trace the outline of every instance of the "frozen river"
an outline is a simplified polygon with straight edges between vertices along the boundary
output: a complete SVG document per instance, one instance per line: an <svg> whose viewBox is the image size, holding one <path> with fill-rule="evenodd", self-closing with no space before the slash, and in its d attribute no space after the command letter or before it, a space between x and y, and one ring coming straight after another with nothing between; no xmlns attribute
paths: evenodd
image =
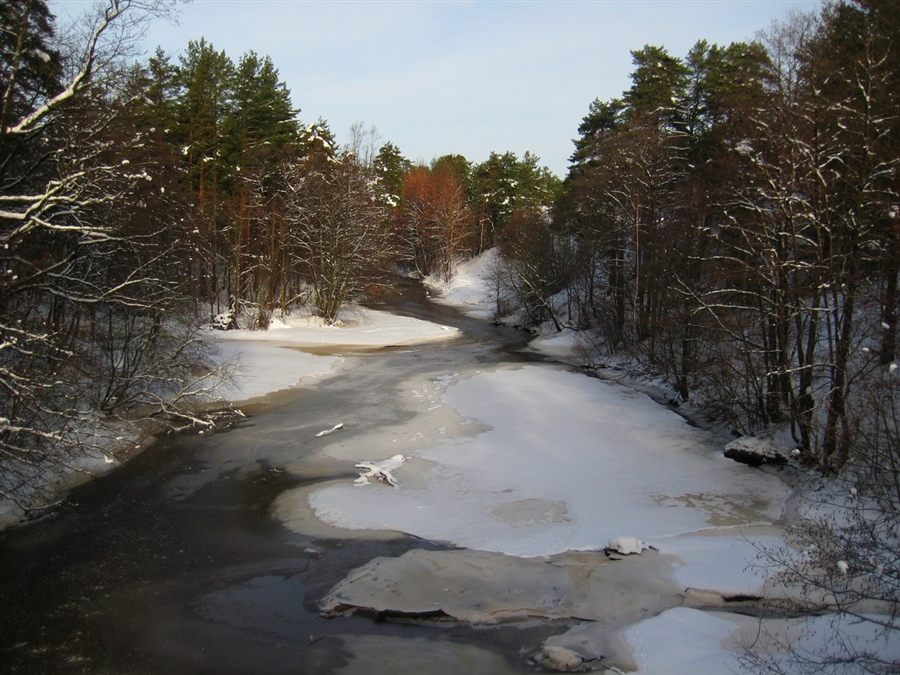
<svg viewBox="0 0 900 675"><path fill-rule="evenodd" d="M585 668L617 667L667 673L677 658L694 658L694 672L719 672L732 661L724 639L740 630L740 621L714 612L716 597L753 594L763 579L746 568L755 544L773 540L788 491L777 478L722 459L720 440L685 423L680 417L639 394L521 353L529 336L467 318L428 302L420 288L412 285L390 309L461 329L462 336L450 341L353 353L347 349L330 377L266 397L246 407L248 419L224 433L162 439L130 464L75 491L53 516L0 537L0 657L9 673L406 673L534 673L541 645L559 645L582 654ZM355 485L357 461L379 462L399 454L405 459L393 473L399 485ZM640 556L613 563L601 552L611 536L635 535L655 548ZM654 649L654 634L688 643L695 655Z"/></svg>

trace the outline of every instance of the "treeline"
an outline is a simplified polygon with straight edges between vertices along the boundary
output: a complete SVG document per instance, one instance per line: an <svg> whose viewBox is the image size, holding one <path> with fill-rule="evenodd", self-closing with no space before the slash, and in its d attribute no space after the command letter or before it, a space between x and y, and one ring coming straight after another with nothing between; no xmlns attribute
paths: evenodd
<svg viewBox="0 0 900 675"><path fill-rule="evenodd" d="M522 237L505 251L510 264L526 268L513 276L530 289L543 289L530 300L532 307L549 307L549 297L566 287L573 321L593 330L608 351L628 353L668 375L684 400L698 394L739 433L754 433L787 424L801 453L826 471L839 470L862 442L886 450L884 437L895 435L890 411L897 346L897 284L900 265L898 208L900 20L896 3L873 0L829 3L819 15L800 15L763 33L756 42L720 46L701 41L682 59L651 45L633 53L632 86L618 99L594 102L582 123L563 193L554 210L552 231ZM542 231L525 219L524 230Z"/></svg>
<svg viewBox="0 0 900 675"><path fill-rule="evenodd" d="M299 301L310 301L327 321L334 321L342 303L377 296L401 266L421 273L449 275L451 259L479 252L493 245L494 236L518 205L549 206L558 194L560 181L538 165L538 159L528 153L520 160L513 153L495 154L477 166L458 154L437 158L428 166L414 166L392 142L379 145L378 131L356 123L345 146L339 146L324 119L303 127L290 103L290 93L269 58L249 52L236 63L202 39L189 45L177 63L161 51L131 74L135 87L144 93L135 122L140 134L153 141L151 162L167 170L166 190L176 190L183 224L179 236L190 256L183 261L192 297L208 301L211 313L219 313L225 303L235 324L265 328L274 311L284 313Z"/></svg>

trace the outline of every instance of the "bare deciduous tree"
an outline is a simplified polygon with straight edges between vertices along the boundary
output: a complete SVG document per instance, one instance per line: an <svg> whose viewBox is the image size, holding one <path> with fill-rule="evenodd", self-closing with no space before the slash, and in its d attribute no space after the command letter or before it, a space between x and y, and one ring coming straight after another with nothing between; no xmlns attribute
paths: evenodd
<svg viewBox="0 0 900 675"><path fill-rule="evenodd" d="M349 155L320 167L310 167L304 160L292 165L286 170L288 195L286 201L287 217L291 223L292 243L306 282L312 290L316 311L330 324L336 321L341 306L352 300L361 300L378 295L390 282L390 275L396 256L393 235L386 226L384 207L380 205L368 173Z"/></svg>
<svg viewBox="0 0 900 675"><path fill-rule="evenodd" d="M138 212L151 213L164 202L164 187L154 182L152 165L142 166L138 153L128 154L140 144L130 119L132 102L122 56L128 54L134 32L148 12L168 11L171 3L113 0L95 5L81 25L60 41L49 26L29 20L34 11L47 12L43 1L10 4L12 27L18 31L17 49L3 52L3 125L0 131L0 475L0 494L15 499L30 482L40 489L44 466L65 465L84 450L96 420L113 412L138 416L173 412L172 402L187 395L204 357L192 330L181 330L178 273L163 255L169 243L159 218L144 219ZM35 79L26 70L32 66L21 50L33 47L35 37L54 52L45 54L50 63L59 58L61 68L56 78Z"/></svg>

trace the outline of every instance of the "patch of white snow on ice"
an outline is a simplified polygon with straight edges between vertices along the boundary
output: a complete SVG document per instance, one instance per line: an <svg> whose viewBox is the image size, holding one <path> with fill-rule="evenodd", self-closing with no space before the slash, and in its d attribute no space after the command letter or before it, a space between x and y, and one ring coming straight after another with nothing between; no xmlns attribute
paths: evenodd
<svg viewBox="0 0 900 675"><path fill-rule="evenodd" d="M724 518L733 526L778 519L789 491L777 478L725 459L709 435L687 425L681 417L629 389L558 369L531 366L482 373L449 386L443 398L465 418L489 430L470 438L458 438L416 454L430 463L423 488L396 490L354 490L352 485L333 485L312 491L308 501L320 519L341 528L393 530L469 548L525 556L544 556L569 550L601 550L609 539L628 531L666 551L667 538L708 528ZM678 555L689 563L692 559L690 547L680 540ZM517 509L528 505L528 518L516 517ZM707 545L705 538L697 537L698 550ZM698 504L697 494L709 499ZM751 510L735 505L754 504Z"/></svg>
<svg viewBox="0 0 900 675"><path fill-rule="evenodd" d="M234 402L241 402L294 386L306 377L319 377L330 373L341 361L341 357L317 355L300 351L306 349L375 348L450 339L458 335L458 329L359 307L347 307L340 313L340 326L326 326L320 318L309 316L291 316L273 319L267 331L232 330L228 331L210 331L207 335L218 344L223 362L232 361L236 364L235 378L219 386L214 393L219 397Z"/></svg>
<svg viewBox="0 0 900 675"><path fill-rule="evenodd" d="M288 316L284 318L273 318L267 331L232 330L228 331L213 331L213 336L219 341L252 341L275 342L284 346L315 348L323 346L373 348L413 344L453 338L459 334L458 330L447 326L361 307L354 306L341 309L338 325L326 326L321 318L312 316Z"/></svg>
<svg viewBox="0 0 900 675"><path fill-rule="evenodd" d="M737 627L734 623L703 611L685 608L675 608L637 624L625 632L625 640L634 649L633 658L639 673L649 675L719 675L723 673L738 673L742 671L736 655L722 649L723 642L729 639Z"/></svg>
<svg viewBox="0 0 900 675"><path fill-rule="evenodd" d="M280 346L258 342L223 341L219 342L220 358L224 361L233 361L235 369L234 376L217 387L214 393L221 398L235 402L242 402L297 385L304 378L322 376L329 373L342 360L338 357L313 355L294 349L287 349Z"/></svg>

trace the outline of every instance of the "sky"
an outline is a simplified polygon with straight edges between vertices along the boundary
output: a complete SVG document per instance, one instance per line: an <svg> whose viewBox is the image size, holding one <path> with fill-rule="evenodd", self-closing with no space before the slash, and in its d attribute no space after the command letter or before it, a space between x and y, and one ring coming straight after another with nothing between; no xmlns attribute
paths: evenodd
<svg viewBox="0 0 900 675"><path fill-rule="evenodd" d="M817 11L822 0L392 0L196 0L181 7L178 25L159 19L149 25L144 42L148 56L159 46L175 58L191 41L203 38L236 62L249 50L271 57L305 124L324 118L340 143L348 140L350 127L357 122L377 130L379 146L389 140L411 161L426 163L444 154L461 154L474 163L485 161L491 152L535 153L557 176L565 177L578 127L594 99L606 100L620 95L630 85L631 52L649 44L665 47L674 56L683 57L700 38L720 45L753 39L756 32L788 17L792 11ZM89 4L81 0L50 0L51 11L63 16Z"/></svg>

